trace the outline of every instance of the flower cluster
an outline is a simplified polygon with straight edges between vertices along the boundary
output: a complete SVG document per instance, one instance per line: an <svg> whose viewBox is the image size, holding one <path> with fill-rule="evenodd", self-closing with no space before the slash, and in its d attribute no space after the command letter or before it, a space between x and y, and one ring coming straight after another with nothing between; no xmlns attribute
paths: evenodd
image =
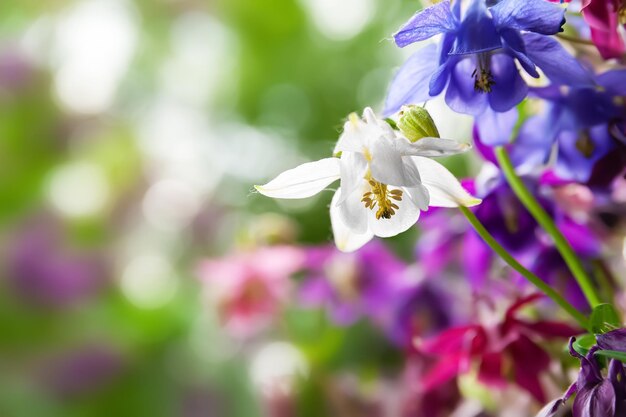
<svg viewBox="0 0 626 417"><path fill-rule="evenodd" d="M568 358L558 348L570 336L570 354L582 363L579 377L563 396L544 407L539 416L555 416L574 393L573 412L574 417L621 416L626 412L626 336L617 307L624 294L613 265L623 264L626 156L626 70L623 66L626 4L618 0L572 2L544 0L443 0L419 11L392 36L398 48L420 45L391 79L381 118L370 108L348 117L331 157L300 165L255 188L259 193L273 198L294 199L310 197L341 180L330 202L330 218L336 247L307 248L298 297L303 307L323 308L335 326L351 326L363 320L371 323L407 355L404 377L411 380L402 396L407 415L492 415L498 393L512 390L527 400L526 415L536 413L567 379ZM440 138L439 130L426 108L437 99L453 111L473 119L473 147L481 164L474 177L461 181L433 158L469 152L471 144ZM417 221L420 227L412 262L401 260L373 237L392 237L410 229ZM463 384L469 379L488 389L487 394ZM470 412L472 395L479 398L477 410ZM554 315L566 312L575 323ZM579 340L594 341L585 347Z"/></svg>

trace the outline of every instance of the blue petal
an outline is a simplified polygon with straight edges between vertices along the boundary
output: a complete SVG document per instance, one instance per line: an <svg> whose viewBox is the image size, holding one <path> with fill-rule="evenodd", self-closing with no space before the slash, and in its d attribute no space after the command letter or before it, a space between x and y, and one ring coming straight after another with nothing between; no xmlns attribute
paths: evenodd
<svg viewBox="0 0 626 417"><path fill-rule="evenodd" d="M489 98L490 107L497 112L504 112L509 110L522 101L526 96L528 92L528 86L521 77L513 59L506 54L500 53L491 56L491 62L490 67L494 82L491 88L491 92L487 94Z"/></svg>
<svg viewBox="0 0 626 417"><path fill-rule="evenodd" d="M570 111L578 126L586 127L598 124L605 123L614 118L618 118L623 114L623 109L615 104L613 97L605 92L598 91L596 88L588 87L586 88L575 88L570 90L569 94L566 95L562 101L563 105Z"/></svg>
<svg viewBox="0 0 626 417"><path fill-rule="evenodd" d="M439 63L442 64L449 59L449 54L453 46L456 39L456 33L445 33L441 42L439 56L440 54Z"/></svg>
<svg viewBox="0 0 626 417"><path fill-rule="evenodd" d="M626 96L626 70L611 70L613 71L608 71L601 74L596 78L597 83L605 89L609 94L619 96Z"/></svg>
<svg viewBox="0 0 626 417"><path fill-rule="evenodd" d="M450 59L439 67L433 75L430 80L429 87L429 94L433 97L439 95L444 89L450 77L451 70L455 65L458 60L454 58Z"/></svg>
<svg viewBox="0 0 626 417"><path fill-rule="evenodd" d="M461 23L457 33L457 41L455 46L451 53L460 55L465 54L470 54L497 49L502 47L501 42L492 18L488 15L486 7L483 0L473 0L468 9Z"/></svg>
<svg viewBox="0 0 626 417"><path fill-rule="evenodd" d="M588 181L596 163L611 150L615 147L614 143L609 133L607 124L591 127L588 132L588 137L592 142L592 147L593 151L590 156L585 156L579 149L578 142L583 137L582 132L569 130L561 132L558 138L558 155L555 167L555 171L558 176L563 179L584 182Z"/></svg>
<svg viewBox="0 0 626 417"><path fill-rule="evenodd" d="M445 100L449 107L456 112L474 115L478 115L482 113L487 106L488 102L487 94L475 91L473 73L477 66L473 56L458 61L451 70L450 79L446 93Z"/></svg>
<svg viewBox="0 0 626 417"><path fill-rule="evenodd" d="M544 73L552 82L560 84L573 85L593 85L593 80L591 74L572 56L555 40L547 36L539 35L532 33L523 33L523 37L526 47L527 55Z"/></svg>
<svg viewBox="0 0 626 417"><path fill-rule="evenodd" d="M415 52L405 63L396 74L389 88L385 104L384 116L388 116L400 110L401 106L407 104L420 103L432 98L429 94L429 81L433 74L437 69L438 63L437 48L435 44L431 44Z"/></svg>
<svg viewBox="0 0 626 417"><path fill-rule="evenodd" d="M535 65L526 54L526 48L523 39L518 31L510 29L500 30L500 34L504 42L504 46L508 47L508 50L513 53L527 73L533 77L537 78L540 76L536 69Z"/></svg>
<svg viewBox="0 0 626 417"><path fill-rule="evenodd" d="M544 0L502 0L489 9L493 17L495 24L498 29L505 28L528 31L547 35L551 35L562 31L561 27L565 22L564 15L566 10Z"/></svg>
<svg viewBox="0 0 626 417"><path fill-rule="evenodd" d="M458 27L458 22L450 8L450 2L446 0L425 9L415 14L394 36L395 42L399 47L403 47L413 43L427 39L440 33L453 31Z"/></svg>
<svg viewBox="0 0 626 417"><path fill-rule="evenodd" d="M550 128L553 121L549 112L542 114L533 116L526 120L520 129L515 141L511 146L510 152L513 165L525 172L531 172L533 168L537 168L545 165L548 161L553 148L556 132Z"/></svg>
<svg viewBox="0 0 626 417"><path fill-rule="evenodd" d="M476 126L481 143L488 146L497 146L504 145L510 142L513 131L518 119L518 114L517 109L512 109L508 112L500 113L488 109L476 118Z"/></svg>

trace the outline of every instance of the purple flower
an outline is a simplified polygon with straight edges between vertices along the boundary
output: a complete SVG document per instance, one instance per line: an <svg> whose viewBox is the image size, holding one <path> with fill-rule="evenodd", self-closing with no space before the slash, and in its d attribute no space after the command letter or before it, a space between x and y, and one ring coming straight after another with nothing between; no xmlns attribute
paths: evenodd
<svg viewBox="0 0 626 417"><path fill-rule="evenodd" d="M103 262L90 254L85 254L65 248L60 231L53 226L36 224L17 235L9 251L7 262L7 274L11 287L23 301L32 305L50 308L64 308L73 306L96 293L103 283L105 274Z"/></svg>
<svg viewBox="0 0 626 417"><path fill-rule="evenodd" d="M597 336L598 344L590 349L585 357L572 348L575 338L570 339L570 354L581 361L581 367L577 380L569 387L564 396L550 402L536 417L553 417L572 394L577 393L572 407L573 417L621 417L626 415L626 373L623 365L620 361L612 359L609 364L607 377L602 376L601 367L595 355L599 350L605 349L625 351L626 342L625 328Z"/></svg>
<svg viewBox="0 0 626 417"><path fill-rule="evenodd" d="M559 43L548 36L559 32L564 21L564 9L543 0L501 0L489 8L484 0L471 0L465 14L461 14L461 1L442 1L415 14L394 36L397 45L401 47L442 34L439 46L429 45L419 50L411 56L397 74L391 86L386 101L385 114L396 113L402 105L422 102L445 92L446 103L455 111L473 115L480 115L488 109L492 112L507 112L524 99L528 91L528 86L520 75L516 65L516 60L530 76L539 77L537 66L555 83L576 84L588 81L589 76L579 63L561 47Z"/></svg>
<svg viewBox="0 0 626 417"><path fill-rule="evenodd" d="M81 396L98 390L110 383L124 371L125 361L121 354L109 347L96 345L89 345L66 353L52 361L45 368L43 374L43 380L49 388L55 395L64 398Z"/></svg>
<svg viewBox="0 0 626 417"><path fill-rule="evenodd" d="M407 266L392 254L381 242L373 241L357 252L348 254L327 246L308 249L308 276L301 287L300 298L308 306L325 306L332 320L339 325L350 325L363 316L368 316L380 323L387 323L391 320L397 298L404 286L403 275Z"/></svg>
<svg viewBox="0 0 626 417"><path fill-rule="evenodd" d="M428 279L408 288L398 295L398 301L394 302L395 308L393 318L387 326L387 332L392 341L399 346L411 348L413 339L418 336L425 337L430 336L454 324L455 318L455 309L449 307L456 300L449 294L434 280Z"/></svg>

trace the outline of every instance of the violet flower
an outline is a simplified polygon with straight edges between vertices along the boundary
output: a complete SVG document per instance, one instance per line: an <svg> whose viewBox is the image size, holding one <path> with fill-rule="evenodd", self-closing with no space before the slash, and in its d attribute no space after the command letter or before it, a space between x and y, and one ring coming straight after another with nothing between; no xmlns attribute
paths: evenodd
<svg viewBox="0 0 626 417"><path fill-rule="evenodd" d="M380 323L388 323L392 316L393 306L404 285L402 278L407 266L396 257L380 241L372 241L364 246L360 251L347 254L328 246L312 248L307 251L308 276L300 288L300 298L306 306L325 307L332 321L340 325L349 325L365 315Z"/></svg>
<svg viewBox="0 0 626 417"><path fill-rule="evenodd" d="M570 339L570 354L581 361L581 368L577 379L567 390L564 396L553 401L544 407L537 417L550 417L555 416L562 405L576 392L576 397L573 403L572 413L574 417L622 417L626 415L626 373L623 365L620 361L613 359L609 362L607 377L602 376L601 367L595 355L597 351L604 349L626 352L626 329L620 329L597 336L597 345L591 348L585 357L572 348L575 338Z"/></svg>
<svg viewBox="0 0 626 417"><path fill-rule="evenodd" d="M55 226L43 225L36 223L33 227L29 227L16 236L9 249L6 261L7 269L7 276L11 288L18 296L22 300L30 305L47 308L68 308L76 305L96 294L105 281L105 267L101 259L93 254L87 254L65 248L61 233Z"/></svg>
<svg viewBox="0 0 626 417"><path fill-rule="evenodd" d="M596 164L611 151L626 148L626 105L623 98L626 94L626 70L611 70L596 76L594 82L566 88L553 85L548 87L533 89L532 94L548 102L548 107L543 113L530 117L521 128L511 150L514 157L531 169L547 165L556 143L557 155L554 171L561 179L585 183L589 180ZM482 126L483 130L488 130L489 126Z"/></svg>
<svg viewBox="0 0 626 417"><path fill-rule="evenodd" d="M457 0L453 4L445 0L415 14L394 36L397 45L402 47L442 34L438 47L432 44L419 50L411 56L397 74L391 85L386 101L385 114L389 115L398 111L402 105L423 102L445 91L446 104L456 112L479 115L489 109L493 112L507 112L524 99L528 91L528 86L520 75L516 65L516 60L529 75L539 78L538 66L552 82L563 84L576 84L588 81L588 76L580 64L549 36L560 32L564 19L564 9L543 0L502 0L489 7L484 0L471 0L466 12L461 15L461 1Z"/></svg>

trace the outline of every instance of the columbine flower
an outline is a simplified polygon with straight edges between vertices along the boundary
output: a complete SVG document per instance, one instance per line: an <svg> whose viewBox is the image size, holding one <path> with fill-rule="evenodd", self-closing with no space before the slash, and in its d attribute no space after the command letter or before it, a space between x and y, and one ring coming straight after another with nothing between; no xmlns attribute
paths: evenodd
<svg viewBox="0 0 626 417"><path fill-rule="evenodd" d="M443 332L436 337L417 343L418 351L437 358L434 366L421 380L423 390L428 391L460 375L477 369L479 382L501 389L507 382L508 369L513 369L513 378L516 384L527 391L541 403L545 400L539 377L550 365L550 356L534 341L539 338L547 339L571 336L580 332L563 323L550 321L528 322L517 317L518 310L541 297L538 293L516 301L506 312L504 320L494 326L476 324L451 328Z"/></svg>
<svg viewBox="0 0 626 417"><path fill-rule="evenodd" d="M543 0L502 0L487 8L485 0L472 0L466 12L461 17L461 0L457 0L452 4L448 1L442 1L414 15L394 36L396 44L401 47L442 34L438 49L434 44L424 47L411 56L397 74L389 90L385 113L392 114L405 104L423 102L445 91L446 103L456 112L479 115L489 108L496 112L506 112L522 101L529 88L519 74L515 59L530 76L539 77L537 66L554 82L570 84L586 80L587 76L581 65L561 47L557 41L547 36L559 32L564 21L564 9Z"/></svg>
<svg viewBox="0 0 626 417"><path fill-rule="evenodd" d="M623 58L626 48L623 38L619 30L620 25L626 28L626 1L622 0L583 0L582 13L585 21L590 25L591 37L602 57L606 59L615 58Z"/></svg>
<svg viewBox="0 0 626 417"><path fill-rule="evenodd" d="M626 373L623 365L620 361L613 359L609 362L607 378L602 375L602 369L596 357L596 352L603 349L626 352L626 334L625 329L620 329L597 336L597 345L591 348L585 357L572 348L575 338L570 339L570 354L581 361L580 372L577 379L567 390L564 396L553 401L544 407L537 417L551 417L556 415L560 407L576 392L576 397L573 403L572 413L573 417L620 417L626 415Z"/></svg>
<svg viewBox="0 0 626 417"><path fill-rule="evenodd" d="M249 338L269 325L289 298L291 288L290 276L301 268L304 262L304 254L297 248L286 246L271 246L248 252L234 253L225 258L205 260L199 265L198 274L205 285L208 297L214 304L220 319L229 333L236 338Z"/></svg>
<svg viewBox="0 0 626 417"><path fill-rule="evenodd" d="M585 182L589 180L597 163L612 152L623 152L626 147L626 105L623 97L626 95L625 70L612 70L593 77L591 82L568 88L552 85L547 87L532 89L532 94L546 101L548 105L543 112L529 118L521 127L511 149L512 158L524 163L530 169L547 164L556 149L555 172L561 179ZM493 130L496 126L483 123L479 126L482 140L482 130ZM620 167L616 167L614 175L620 174Z"/></svg>
<svg viewBox="0 0 626 417"><path fill-rule="evenodd" d="M469 145L446 139L427 137L412 142L374 115L373 110L366 108L363 120L351 113L333 153L340 156L303 164L295 168L284 172L264 186L254 186L261 194L275 198L295 199L309 197L318 193L336 180L341 179L341 185L335 193L331 203L330 212L335 242L339 249L347 252L356 250L369 241L373 236L390 237L405 231L417 221L421 210L427 210L429 206L456 207L460 205L472 206L481 202L468 194L452 174L440 164L426 157L450 155L469 150Z"/></svg>
<svg viewBox="0 0 626 417"><path fill-rule="evenodd" d="M396 302L406 285L403 280L407 265L398 259L380 241L372 241L356 253L349 254L341 253L331 246L311 248L307 250L307 277L300 290L300 298L304 304L312 306L325 306L332 321L340 325L350 325L363 316L367 316L380 324L389 321Z"/></svg>

